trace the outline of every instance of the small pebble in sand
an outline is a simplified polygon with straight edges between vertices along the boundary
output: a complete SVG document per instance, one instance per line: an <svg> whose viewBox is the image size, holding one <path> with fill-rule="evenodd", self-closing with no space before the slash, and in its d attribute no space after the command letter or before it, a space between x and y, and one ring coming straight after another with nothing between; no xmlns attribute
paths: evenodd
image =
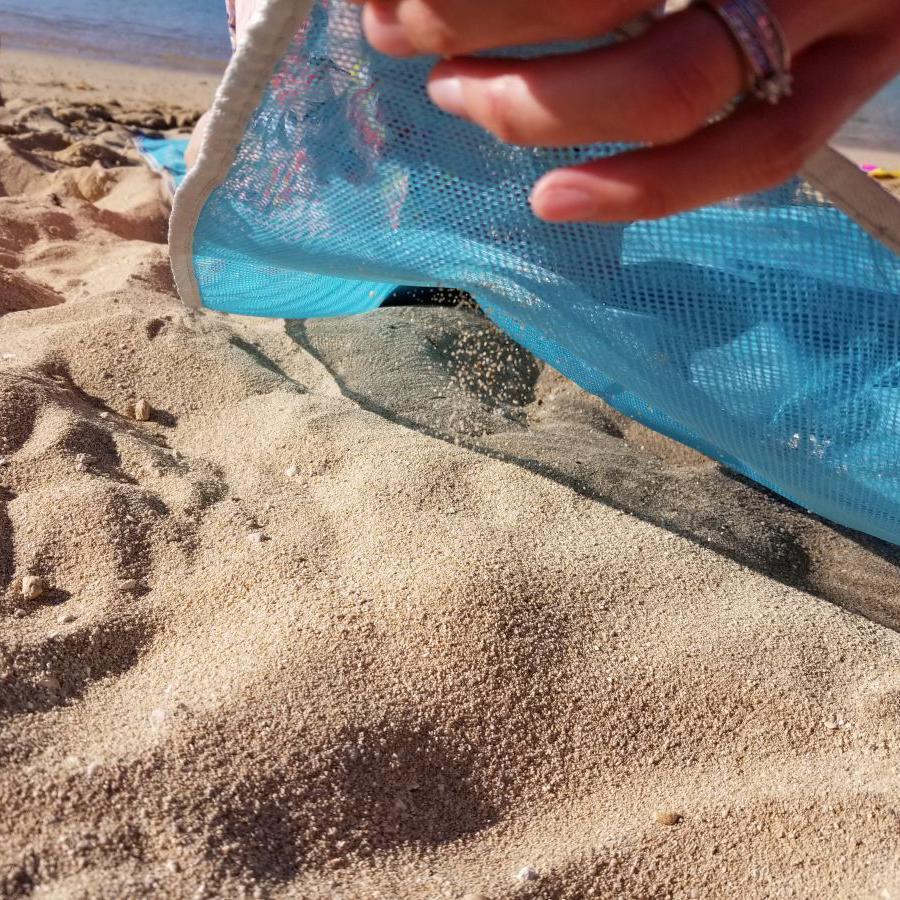
<svg viewBox="0 0 900 900"><path fill-rule="evenodd" d="M263 531L256 530L248 533L247 540L252 543L262 543L270 539L268 537Z"/></svg>
<svg viewBox="0 0 900 900"><path fill-rule="evenodd" d="M152 710L149 717L152 726L156 728L162 727L168 719L168 714L166 710L160 707Z"/></svg>
<svg viewBox="0 0 900 900"><path fill-rule="evenodd" d="M99 414L99 418L104 419L108 419L109 415L109 411L101 411Z"/></svg>
<svg viewBox="0 0 900 900"><path fill-rule="evenodd" d="M81 453L76 456L74 465L75 471L82 473L88 472L90 468L91 460L87 454Z"/></svg>
<svg viewBox="0 0 900 900"><path fill-rule="evenodd" d="M24 618L27 614L26 610L20 608L15 608L13 613L14 618L20 618L18 619Z"/></svg>
<svg viewBox="0 0 900 900"><path fill-rule="evenodd" d="M525 866L516 874L516 879L520 881L532 881L538 879L539 873L533 867Z"/></svg>
<svg viewBox="0 0 900 900"><path fill-rule="evenodd" d="M838 728L838 723L832 720L827 720L822 722L823 726L826 730L833 731Z"/></svg>
<svg viewBox="0 0 900 900"><path fill-rule="evenodd" d="M34 601L39 600L45 596L49 590L49 586L47 582L43 577L34 575L27 575L22 578L21 587L22 595L24 599Z"/></svg>
<svg viewBox="0 0 900 900"><path fill-rule="evenodd" d="M654 814L654 818L657 823L666 826L674 826L678 824L682 821L682 815L676 811L665 809L657 810Z"/></svg>
<svg viewBox="0 0 900 900"><path fill-rule="evenodd" d="M92 777L99 771L101 767L101 763L98 761L91 761L85 768L85 775L88 777Z"/></svg>
<svg viewBox="0 0 900 900"><path fill-rule="evenodd" d="M137 579L127 579L119 582L119 588L122 592L131 593L139 591L142 587L141 582Z"/></svg>
<svg viewBox="0 0 900 900"><path fill-rule="evenodd" d="M137 421L149 421L152 414L152 408L149 402L145 399L139 399L134 404L132 410L133 418Z"/></svg>
<svg viewBox="0 0 900 900"><path fill-rule="evenodd" d="M57 621L61 624L68 624L73 622L77 620L77 616L73 613L69 612L65 612L58 615Z"/></svg>
<svg viewBox="0 0 900 900"><path fill-rule="evenodd" d="M473 893L468 893L462 896L461 900L488 900L488 897L486 895Z"/></svg>
<svg viewBox="0 0 900 900"><path fill-rule="evenodd" d="M298 474L298 467L293 464L284 469L284 475L289 478L296 477Z"/></svg>
<svg viewBox="0 0 900 900"><path fill-rule="evenodd" d="M2 468L8 465L8 460L4 457L0 457L0 468Z"/></svg>

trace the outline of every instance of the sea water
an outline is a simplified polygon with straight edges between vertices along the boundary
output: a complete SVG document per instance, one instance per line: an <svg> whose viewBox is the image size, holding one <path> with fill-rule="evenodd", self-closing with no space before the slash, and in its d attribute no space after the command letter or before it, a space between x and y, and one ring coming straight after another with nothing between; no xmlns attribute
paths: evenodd
<svg viewBox="0 0 900 900"><path fill-rule="evenodd" d="M87 57L178 69L219 69L230 52L224 0L0 0L0 55L5 47L80 55Z"/></svg>

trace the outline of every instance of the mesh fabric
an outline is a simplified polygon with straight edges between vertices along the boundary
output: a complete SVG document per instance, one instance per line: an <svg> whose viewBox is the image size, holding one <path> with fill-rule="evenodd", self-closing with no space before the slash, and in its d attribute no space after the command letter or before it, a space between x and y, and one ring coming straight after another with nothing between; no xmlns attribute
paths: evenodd
<svg viewBox="0 0 900 900"><path fill-rule="evenodd" d="M550 150L508 147L469 123L444 115L428 102L423 85L432 60L394 61L371 51L361 34L357 9L345 3L318 3L281 58L247 127L228 177L209 195L193 236L193 267L203 304L225 312L298 318L374 310L397 283L454 287L470 292L494 321L539 357L628 415L723 462L735 470L833 521L900 543L900 267L897 256L798 179L771 191L668 219L619 227L542 223L532 216L526 199L535 180L550 168L621 151L609 145Z"/></svg>

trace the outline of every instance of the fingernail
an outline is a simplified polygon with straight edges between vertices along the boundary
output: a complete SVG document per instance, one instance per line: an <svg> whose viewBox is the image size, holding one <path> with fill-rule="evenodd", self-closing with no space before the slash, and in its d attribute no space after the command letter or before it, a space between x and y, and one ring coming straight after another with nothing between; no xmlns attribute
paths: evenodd
<svg viewBox="0 0 900 900"><path fill-rule="evenodd" d="M460 116L465 115L465 106L461 80L456 76L432 78L428 83L427 88L428 94L433 103L449 114Z"/></svg>
<svg viewBox="0 0 900 900"><path fill-rule="evenodd" d="M575 221L589 219L597 212L597 201L593 194L581 189L573 187L557 187L549 186L538 190L532 195L531 201L534 212L541 218L550 221Z"/></svg>
<svg viewBox="0 0 900 900"><path fill-rule="evenodd" d="M415 48L408 38L404 27L400 22L395 3L374 3L370 2L364 7L363 20L366 37L375 49L392 56L410 56L416 53Z"/></svg>

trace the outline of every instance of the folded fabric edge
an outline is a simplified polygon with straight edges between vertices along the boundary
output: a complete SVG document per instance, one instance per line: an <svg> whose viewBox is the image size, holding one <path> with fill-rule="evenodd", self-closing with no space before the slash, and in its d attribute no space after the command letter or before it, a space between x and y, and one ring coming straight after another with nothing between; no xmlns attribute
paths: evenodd
<svg viewBox="0 0 900 900"><path fill-rule="evenodd" d="M201 308L202 300L193 265L193 236L203 208L214 189L224 181L234 161L236 152L251 117L261 100L274 68L310 11L314 0L263 0L250 23L245 37L234 53L216 93L207 129L196 164L189 172L176 193L169 225L170 260L175 283L183 303L188 307Z"/></svg>
<svg viewBox="0 0 900 900"><path fill-rule="evenodd" d="M900 202L854 163L835 148L828 145L817 152L807 163L800 173L810 185L824 194L831 203L847 215L871 236L885 245L895 253L900 255Z"/></svg>

